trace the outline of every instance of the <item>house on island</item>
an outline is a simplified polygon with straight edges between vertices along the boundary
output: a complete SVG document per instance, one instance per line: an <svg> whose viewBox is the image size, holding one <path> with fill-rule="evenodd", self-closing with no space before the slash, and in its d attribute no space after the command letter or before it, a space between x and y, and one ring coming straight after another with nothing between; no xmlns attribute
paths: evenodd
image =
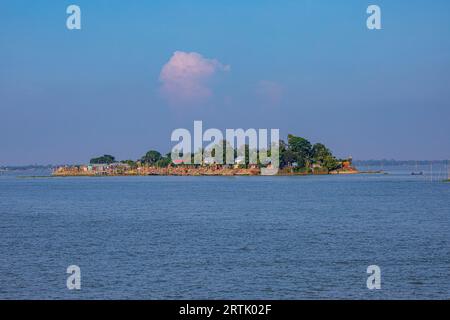
<svg viewBox="0 0 450 320"><path fill-rule="evenodd" d="M347 160L342 161L342 167L345 169L351 168L352 166L352 156L349 156L347 159Z"/></svg>
<svg viewBox="0 0 450 320"><path fill-rule="evenodd" d="M112 163L110 164L88 164L90 165L80 167L81 171L92 174L99 175L119 174L123 174L124 173L130 169L130 165L123 163Z"/></svg>
<svg viewBox="0 0 450 320"><path fill-rule="evenodd" d="M179 165L186 164L186 163L191 161L184 159L175 159L171 161L173 162L172 163L175 165Z"/></svg>
<svg viewBox="0 0 450 320"><path fill-rule="evenodd" d="M246 164L245 161L245 157L243 156L238 156L239 157L236 157L234 162L235 164L236 169L238 167Z"/></svg>
<svg viewBox="0 0 450 320"><path fill-rule="evenodd" d="M217 164L217 162L215 158L213 157L205 157L203 160L203 164L206 165L213 165Z"/></svg>

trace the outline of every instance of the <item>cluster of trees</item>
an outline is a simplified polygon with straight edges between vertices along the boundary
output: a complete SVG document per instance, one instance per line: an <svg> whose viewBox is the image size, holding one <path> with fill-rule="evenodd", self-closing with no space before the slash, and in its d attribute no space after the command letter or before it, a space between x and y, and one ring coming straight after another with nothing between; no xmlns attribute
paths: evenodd
<svg viewBox="0 0 450 320"><path fill-rule="evenodd" d="M153 150L149 150L140 160L140 162L144 164L151 165L159 167L166 167L172 162L171 160L170 153L169 153L165 156L163 156L160 152Z"/></svg>
<svg viewBox="0 0 450 320"><path fill-rule="evenodd" d="M139 161L127 160L123 160L119 162L122 163L127 164L131 167L134 168L138 166L138 162L149 165L154 165L160 167L167 167L171 162L170 153L163 157L160 152L153 150L149 150ZM110 155L104 155L99 157L90 159L90 164L108 164L115 163L116 161L115 157Z"/></svg>
<svg viewBox="0 0 450 320"><path fill-rule="evenodd" d="M103 156L95 158L93 158L90 160L90 164L110 164L115 162L115 157L110 155L103 155Z"/></svg>
<svg viewBox="0 0 450 320"><path fill-rule="evenodd" d="M307 139L289 134L287 142L280 140L279 147L280 167L294 167L299 169L306 168L310 168L312 164L317 164L329 171L336 169L340 166L340 162L334 157L332 153L325 145L318 143L312 145ZM128 160L120 161L129 165L133 168L137 167L139 162L146 165L161 167L166 167L171 164L171 154L169 153L164 156L159 152L155 150L150 150L142 157L138 161ZM105 155L101 157L91 159L90 164L109 164L115 162L115 157L109 155ZM224 164L226 161L226 152L229 152L231 146L228 142L224 141L222 147ZM245 149L245 163L249 165L249 146L245 145L240 147ZM215 150L214 148L210 156L215 157ZM232 150L235 158L237 155L237 150ZM191 156L193 161L193 153ZM270 149L268 153L270 156Z"/></svg>
<svg viewBox="0 0 450 320"><path fill-rule="evenodd" d="M313 164L317 164L329 171L333 170L339 167L340 163L333 155L331 151L326 146L321 143L317 143L312 145L307 139L289 134L288 137L288 144L282 140L280 142L280 167L295 166L299 168L308 168Z"/></svg>

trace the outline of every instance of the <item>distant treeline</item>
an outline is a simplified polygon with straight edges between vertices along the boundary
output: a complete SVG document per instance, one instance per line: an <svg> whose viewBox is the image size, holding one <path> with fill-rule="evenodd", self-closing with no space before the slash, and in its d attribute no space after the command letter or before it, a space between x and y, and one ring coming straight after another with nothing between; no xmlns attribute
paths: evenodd
<svg viewBox="0 0 450 320"><path fill-rule="evenodd" d="M353 165L357 166L406 166L425 165L429 165L432 163L438 165L450 165L450 160L402 160L388 159L378 160L373 159L369 160L353 160ZM53 169L57 167L63 165L24 165L22 166L0 166L0 170L4 171L25 170L48 169ZM110 163L115 161L114 157L106 155L108 159L102 158L91 159L91 163ZM148 160L148 156L154 154L152 151L147 157L142 160ZM120 161L127 164L130 160Z"/></svg>
<svg viewBox="0 0 450 320"><path fill-rule="evenodd" d="M440 164L445 165L450 163L450 161L448 160L396 160L392 159L388 160L386 159L382 159L384 160L353 160L353 164L356 166L407 166L424 165L428 165L431 163L436 164Z"/></svg>
<svg viewBox="0 0 450 320"><path fill-rule="evenodd" d="M52 169L56 167L57 166L51 165L26 165L22 166L0 166L0 170L6 171L25 170L47 169Z"/></svg>

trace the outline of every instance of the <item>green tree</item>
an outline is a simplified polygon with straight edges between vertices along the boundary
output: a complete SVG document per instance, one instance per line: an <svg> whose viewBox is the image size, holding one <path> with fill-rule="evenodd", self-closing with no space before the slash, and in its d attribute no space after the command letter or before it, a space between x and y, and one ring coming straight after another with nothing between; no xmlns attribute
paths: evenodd
<svg viewBox="0 0 450 320"><path fill-rule="evenodd" d="M289 134L288 137L288 149L294 154L295 160L299 165L301 167L309 166L307 165L311 162L312 154L312 145L307 139Z"/></svg>
<svg viewBox="0 0 450 320"><path fill-rule="evenodd" d="M95 158L93 158L90 160L90 164L110 164L115 162L115 157L110 155L103 155L103 156Z"/></svg>
<svg viewBox="0 0 450 320"><path fill-rule="evenodd" d="M141 162L150 165L155 165L162 157L161 153L158 153L160 152L154 150L150 150L141 158Z"/></svg>
<svg viewBox="0 0 450 320"><path fill-rule="evenodd" d="M279 156L280 166L281 168L285 167L289 165L289 161L288 161L286 153L288 149L288 147L285 141L281 140L279 140Z"/></svg>
<svg viewBox="0 0 450 320"><path fill-rule="evenodd" d="M162 168L168 167L171 163L172 162L170 157L163 157L156 162L156 166Z"/></svg>
<svg viewBox="0 0 450 320"><path fill-rule="evenodd" d="M331 151L324 145L320 143L318 143L313 146L312 151L312 158L314 162L319 164L324 167L329 171L333 170L337 168L338 168L339 164L338 160L334 157Z"/></svg>
<svg viewBox="0 0 450 320"><path fill-rule="evenodd" d="M297 155L289 149L288 149L284 151L282 158L283 166L287 166L291 165L295 162L297 162L299 167L304 167L306 163L302 162L298 162L302 159L299 159Z"/></svg>
<svg viewBox="0 0 450 320"><path fill-rule="evenodd" d="M313 161L318 163L322 164L325 158L331 154L330 150L324 145L320 143L315 143L312 149L312 157Z"/></svg>
<svg viewBox="0 0 450 320"><path fill-rule="evenodd" d="M323 163L326 168L330 171L334 170L340 167L340 163L334 156L330 155L325 158Z"/></svg>
<svg viewBox="0 0 450 320"><path fill-rule="evenodd" d="M128 165L129 165L131 169L136 169L138 165L137 164L135 161L131 160L124 160L120 162Z"/></svg>

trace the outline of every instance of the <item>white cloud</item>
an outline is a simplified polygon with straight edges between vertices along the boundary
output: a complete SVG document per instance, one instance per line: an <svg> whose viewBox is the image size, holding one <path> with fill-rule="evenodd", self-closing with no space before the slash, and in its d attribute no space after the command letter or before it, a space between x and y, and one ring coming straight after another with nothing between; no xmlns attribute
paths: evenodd
<svg viewBox="0 0 450 320"><path fill-rule="evenodd" d="M159 80L161 82L160 93L171 105L189 105L202 102L208 99L212 95L212 91L209 85L209 81L217 72L224 71L228 71L230 67L221 63L215 59L207 59L198 53L194 52L189 53L181 51L175 51L169 61L163 67L160 73Z"/></svg>

